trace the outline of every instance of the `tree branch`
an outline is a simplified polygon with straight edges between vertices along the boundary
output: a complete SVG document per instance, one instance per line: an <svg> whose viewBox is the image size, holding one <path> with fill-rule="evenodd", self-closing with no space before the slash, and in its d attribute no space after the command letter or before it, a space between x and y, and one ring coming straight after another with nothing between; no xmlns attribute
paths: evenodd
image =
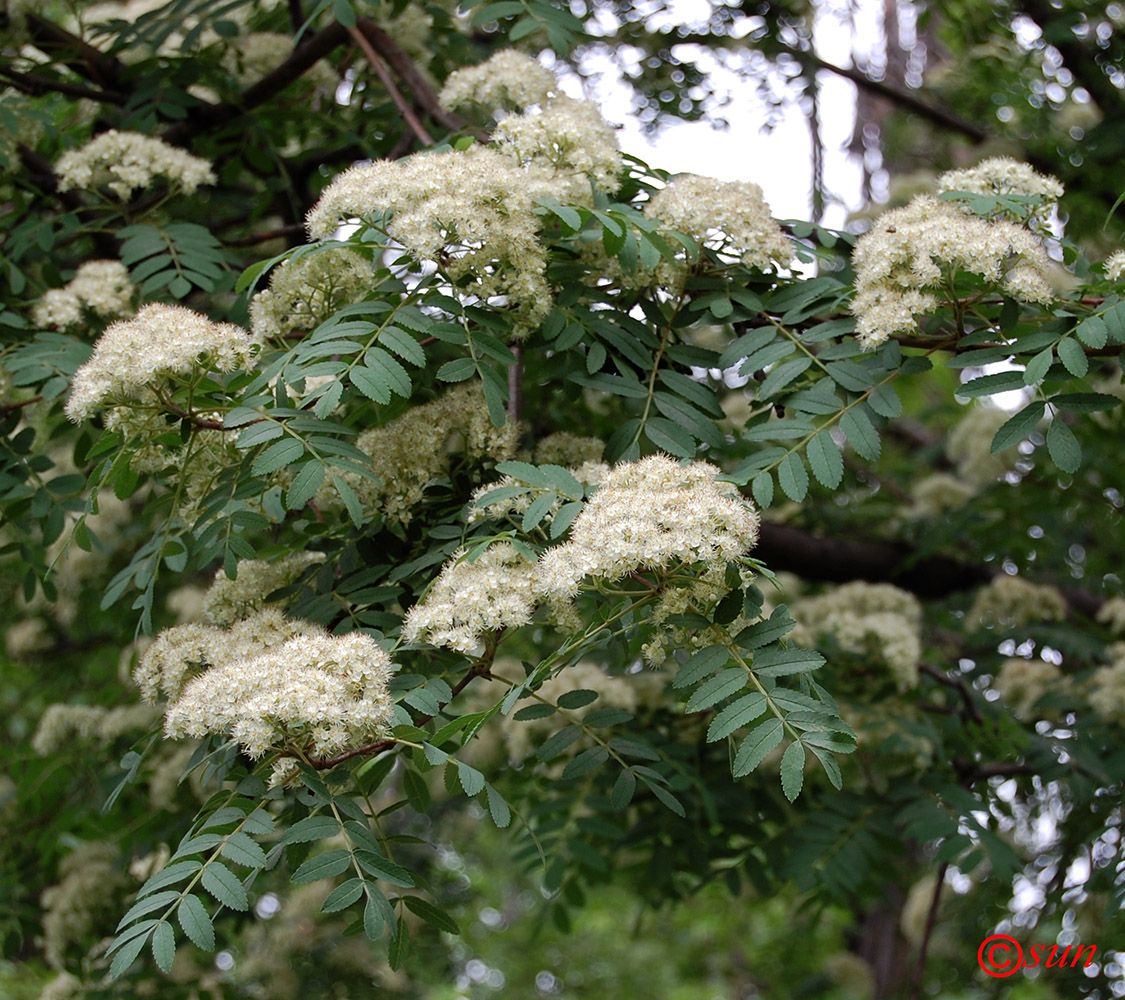
<svg viewBox="0 0 1125 1000"><path fill-rule="evenodd" d="M287 238L299 234L303 235L305 231L304 225L299 223L285 225L269 230L242 237L220 240L224 245L230 247L251 247L274 239Z"/></svg>
<svg viewBox="0 0 1125 1000"><path fill-rule="evenodd" d="M923 662L920 666L921 671L941 683L958 691L963 703L963 717L977 724L983 722L981 714L970 689L963 679L951 676L939 669Z"/></svg>
<svg viewBox="0 0 1125 1000"><path fill-rule="evenodd" d="M949 862L943 862L939 867L935 886L927 917L925 928L912 978L910 1000L919 1000L921 993L921 984L930 940L934 929L946 872L949 866Z"/></svg>
<svg viewBox="0 0 1125 1000"><path fill-rule="evenodd" d="M349 34L360 48L365 57L413 133L424 146L432 146L434 141L396 86L394 80L380 56L375 52L367 37L357 27L347 29Z"/></svg>
<svg viewBox="0 0 1125 1000"><path fill-rule="evenodd" d="M72 58L63 58L56 60L77 74L93 82L103 89L120 89L124 75L124 68L120 61L86 42L82 39L51 21L32 13L26 13L25 20L30 38L36 47L51 55L53 50L66 50L73 54Z"/></svg>
<svg viewBox="0 0 1125 1000"><path fill-rule="evenodd" d="M971 589L987 582L1000 571L995 568L973 565L939 555L919 558L906 544L818 537L789 525L763 521L758 545L753 554L774 570L788 570L807 579L831 582L862 580L893 583L922 597L940 597L959 591Z"/></svg>
<svg viewBox="0 0 1125 1000"><path fill-rule="evenodd" d="M809 580L838 583L860 580L892 583L923 598L937 598L981 586L1003 572L998 567L965 562L943 555L919 556L907 543L820 537L789 525L763 521L754 555L775 571L787 570ZM1060 588L1069 606L1086 617L1095 617L1106 599L1083 588Z"/></svg>
<svg viewBox="0 0 1125 1000"><path fill-rule="evenodd" d="M41 96L51 93L57 93L120 106L125 104L126 96L118 91L102 89L93 89L80 84L21 72L6 68L0 68L0 74L18 90L32 96Z"/></svg>
<svg viewBox="0 0 1125 1000"><path fill-rule="evenodd" d="M347 30L340 23L334 22L299 46L291 56L260 80L246 88L236 100L216 105L203 105L194 109L187 118L165 130L161 138L169 144L181 146L200 132L236 120L267 101L295 81L317 62L347 39Z"/></svg>
<svg viewBox="0 0 1125 1000"><path fill-rule="evenodd" d="M369 19L361 17L357 21L357 26L377 53L382 56L403 82L418 104L433 121L450 132L465 131L475 135L483 141L487 141L487 132L470 128L464 119L442 107L436 93L425 78L414 65L412 61L387 32Z"/></svg>
<svg viewBox="0 0 1125 1000"><path fill-rule="evenodd" d="M867 91L884 98L924 119L952 131L958 132L978 143L982 143L993 137L988 131L940 107L932 105L906 90L885 82L873 79L858 69L838 66L810 52L794 52L794 57L811 63L817 68L845 78Z"/></svg>

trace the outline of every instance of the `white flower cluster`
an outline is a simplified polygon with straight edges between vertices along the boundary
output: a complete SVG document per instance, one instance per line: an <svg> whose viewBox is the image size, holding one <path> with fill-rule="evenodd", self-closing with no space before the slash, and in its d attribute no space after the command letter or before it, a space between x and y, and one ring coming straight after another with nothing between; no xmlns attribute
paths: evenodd
<svg viewBox="0 0 1125 1000"><path fill-rule="evenodd" d="M1110 281L1117 282L1121 281L1125 274L1125 249L1114 253L1106 260L1104 264L1107 277Z"/></svg>
<svg viewBox="0 0 1125 1000"><path fill-rule="evenodd" d="M1018 454L1013 448L997 454L991 451L991 442L998 428L1007 421L1010 414L996 406L974 403L966 407L962 416L949 431L946 444L946 456L955 464L958 477L969 484L977 491L996 482L1009 470L1018 458Z"/></svg>
<svg viewBox="0 0 1125 1000"><path fill-rule="evenodd" d="M219 323L181 306L150 304L142 308L132 319L119 321L110 325L95 344L92 356L75 374L65 412L72 421L79 422L101 407L145 399L152 387L169 378L184 377L201 370L225 372L251 368L259 345L246 331L232 324Z"/></svg>
<svg viewBox="0 0 1125 1000"><path fill-rule="evenodd" d="M1115 597L1106 600L1097 613L1097 620L1107 626L1114 634L1125 635L1125 597Z"/></svg>
<svg viewBox="0 0 1125 1000"><path fill-rule="evenodd" d="M1044 661L1019 658L1005 659L993 683L993 687L1018 716L1026 718L1031 716L1034 706L1048 692L1058 689L1064 680L1061 672L1055 664Z"/></svg>
<svg viewBox="0 0 1125 1000"><path fill-rule="evenodd" d="M350 168L332 182L306 218L311 237L326 238L341 224L354 218L380 229L419 260L439 263L464 293L482 300L499 297L515 310L517 335L526 335L550 309L551 293L545 277L546 255L538 239L541 220L535 213L536 199L546 197L593 205L592 183L615 191L622 162L615 135L592 104L559 96L554 75L518 52L500 53L483 65L452 74L441 99L450 107L469 102L494 108L512 104L523 113L506 116L495 129L495 146L440 152L424 152L402 160L382 161Z"/></svg>
<svg viewBox="0 0 1125 1000"><path fill-rule="evenodd" d="M1125 642L1108 646L1107 653L1111 663L1096 670L1091 680L1093 688L1089 696L1090 705L1101 718L1112 722L1125 723Z"/></svg>
<svg viewBox="0 0 1125 1000"><path fill-rule="evenodd" d="M449 110L474 106L489 113L496 109L523 110L534 105L545 105L557 92L558 82L554 74L530 57L516 50L506 49L498 52L481 64L456 70L449 75L439 95L440 103Z"/></svg>
<svg viewBox="0 0 1125 1000"><path fill-rule="evenodd" d="M17 662L29 660L51 648L54 642L45 622L39 617L27 617L13 623L7 627L4 637L4 649L10 659Z"/></svg>
<svg viewBox="0 0 1125 1000"><path fill-rule="evenodd" d="M101 491L97 496L98 513L87 516L85 523L90 535L98 540L92 551L83 550L71 541L71 534L81 513L67 512L63 534L47 549L46 564L53 566L52 580L57 588L57 598L48 602L40 589L25 606L26 610L49 616L65 628L73 625L83 611L88 595L84 591L105 572L106 562L131 543L125 530L135 517L131 502L119 500L111 491ZM14 637L17 651L30 656L48 637L35 626L10 630L9 637ZM57 472L75 471L69 454L61 456L55 451L51 456Z"/></svg>
<svg viewBox="0 0 1125 1000"><path fill-rule="evenodd" d="M251 329L258 339L279 338L293 331L310 331L343 307L362 300L376 284L377 268L365 256L350 249L336 247L285 261L271 272L269 287L253 296L249 307Z"/></svg>
<svg viewBox="0 0 1125 1000"><path fill-rule="evenodd" d="M45 889L41 895L44 955L48 965L56 969L62 969L70 946L81 942L97 928L117 907L117 896L127 888L127 881L119 866L120 855L116 846L108 842L87 842L79 845L59 863L59 882Z"/></svg>
<svg viewBox="0 0 1125 1000"><path fill-rule="evenodd" d="M497 462L514 458L519 428L512 420L498 428L491 421L480 384L474 381L456 386L431 402L414 407L384 427L370 429L360 434L355 443L357 448L369 456L372 467L380 479L374 482L351 473L344 473L344 477L355 490L368 517L380 512L389 519L405 523L411 519L413 508L422 500L427 485L447 475L453 455L463 454L476 459L489 458ZM317 501L322 509L341 509L336 490L326 487L318 494Z"/></svg>
<svg viewBox="0 0 1125 1000"><path fill-rule="evenodd" d="M545 552L540 559L538 582L543 595L560 602L575 594L585 579L612 581L639 570L665 569L678 564L721 565L745 555L757 542L759 525L757 510L739 497L736 487L715 479L722 471L707 463L695 462L682 466L667 456L655 455L612 468L575 520L568 541Z"/></svg>
<svg viewBox="0 0 1125 1000"><path fill-rule="evenodd" d="M81 979L66 971L62 971L56 977L45 984L39 994L36 1000L81 1000L88 995L88 991Z"/></svg>
<svg viewBox="0 0 1125 1000"><path fill-rule="evenodd" d="M546 251L537 238L540 221L533 211L536 197L554 195L558 183L547 168L525 169L511 157L493 148L473 147L465 151L423 152L402 160L382 161L350 167L329 185L306 219L312 238L327 239L341 223L354 218L382 229L419 260L439 262L466 293L482 300L502 295L516 310L528 330L550 310L551 294L545 277Z"/></svg>
<svg viewBox="0 0 1125 1000"><path fill-rule="evenodd" d="M410 642L422 641L471 654L479 647L482 633L528 624L531 620L536 606L535 563L525 559L515 547L506 542L490 546L473 560L462 549L446 564L421 601L407 612L403 626L403 637Z"/></svg>
<svg viewBox="0 0 1125 1000"><path fill-rule="evenodd" d="M952 474L939 472L918 480L911 486L910 493L912 505L908 512L910 517L920 518L941 517L950 511L961 507L977 494L977 487Z"/></svg>
<svg viewBox="0 0 1125 1000"><path fill-rule="evenodd" d="M961 192L983 195L1029 197L1042 199L1044 203L1029 214L1037 223L1047 223L1055 203L1064 195L1063 185L1053 176L1040 174L1027 164L1007 157L991 157L972 167L947 171L938 178L938 193ZM1020 222L1020 214L1003 213Z"/></svg>
<svg viewBox="0 0 1125 1000"><path fill-rule="evenodd" d="M160 712L149 705L137 704L112 708L61 703L48 706L40 718L36 731L31 740L30 746L39 756L47 756L65 748L74 748L75 744L109 745L123 735L144 732L159 718Z"/></svg>
<svg viewBox="0 0 1125 1000"><path fill-rule="evenodd" d="M223 55L222 64L242 88L261 80L292 55L294 50L293 38L289 35L275 32L258 31L240 35L231 40ZM320 90L332 93L339 81L333 70L323 60L319 60L300 78Z"/></svg>
<svg viewBox="0 0 1125 1000"><path fill-rule="evenodd" d="M83 310L88 309L100 318L107 319L127 315L132 312L134 289L127 268L118 260L94 260L80 264L73 278L63 287L48 290L32 308L31 317L37 326L63 329L80 325L84 320Z"/></svg>
<svg viewBox="0 0 1125 1000"><path fill-rule="evenodd" d="M435 585L408 614L404 633L414 640L425 634L428 641L467 652L477 648L483 631L527 623L537 604L550 603L564 619L569 601L588 579L598 583L616 580L640 570L665 570L684 565L721 566L744 555L757 542L759 521L756 510L740 498L734 486L716 480L720 470L701 461L682 466L666 456L655 455L607 470L597 490L574 521L568 541L545 551L534 565L524 560L505 543L488 550L497 554L481 566L483 554L473 563L454 561L444 568Z"/></svg>
<svg viewBox="0 0 1125 1000"><path fill-rule="evenodd" d="M236 565L236 579L229 578L223 569L219 570L203 598L202 613L208 624L225 628L248 617L266 607L268 596L294 582L309 565L324 563L326 556L319 552L297 552L272 561L264 560L239 560Z"/></svg>
<svg viewBox="0 0 1125 1000"><path fill-rule="evenodd" d="M201 737L213 733L230 733L251 757L258 758L271 748L320 758L386 735L392 726L393 705L388 685L393 667L389 655L368 636L355 632L344 636L305 634L251 656L208 669L187 683L178 700L167 709L164 734L170 738Z"/></svg>
<svg viewBox="0 0 1125 1000"><path fill-rule="evenodd" d="M1017 576L998 574L978 591L967 615L967 624L970 629L980 625L1021 626L1033 622L1061 621L1067 614L1067 605L1064 597L1055 587L1031 583Z"/></svg>
<svg viewBox="0 0 1125 1000"><path fill-rule="evenodd" d="M556 177L555 199L589 204L591 200L590 179L602 190L614 191L619 187L618 176L623 165L615 132L604 120L594 103L558 97L538 110L505 117L492 132L501 150L514 157L521 166L528 168L549 164Z"/></svg>
<svg viewBox="0 0 1125 1000"><path fill-rule="evenodd" d="M179 698L188 679L199 671L253 658L267 649L278 646L296 637L322 635L323 630L310 623L288 619L275 609L266 609L236 623L229 629L225 630L206 624L192 623L176 626L160 633L145 652L133 674L133 679L140 691L143 700L152 703L162 697L171 702Z"/></svg>
<svg viewBox="0 0 1125 1000"><path fill-rule="evenodd" d="M552 464L567 467L576 467L588 463L600 463L604 452L604 442L598 438L577 435L567 432L556 432L545 437L536 442L534 450L534 462L541 465Z"/></svg>
<svg viewBox="0 0 1125 1000"><path fill-rule="evenodd" d="M878 584L856 581L833 589L821 595L796 601L790 609L799 626L793 633L793 642L803 646L813 646L820 637L831 637L843 650L862 655L870 655L884 662L901 692L917 686L922 649L920 630L923 618L922 606L913 595L890 584Z"/></svg>
<svg viewBox="0 0 1125 1000"><path fill-rule="evenodd" d="M724 255L740 259L746 266L765 271L788 267L793 257L793 246L772 216L759 186L749 182L727 182L704 176L685 174L676 177L651 198L645 209L645 216L659 219L669 227L691 236L699 243Z"/></svg>
<svg viewBox="0 0 1125 1000"><path fill-rule="evenodd" d="M1039 240L1027 229L1008 221L991 222L971 215L954 204L926 195L915 198L908 206L884 213L858 242L852 257L856 278L852 310L857 318L857 337L863 346L870 349L897 335L915 330L914 315L936 310L945 291L942 285L958 272L973 273L1018 299L1047 304L1055 297L1048 277L1050 262Z"/></svg>
<svg viewBox="0 0 1125 1000"><path fill-rule="evenodd" d="M57 161L55 168L61 192L73 189L93 190L105 187L123 200L128 200L135 190L150 188L157 178L162 178L170 185L190 195L201 185L216 183L216 177L208 161L171 146L159 139L133 132L121 132L111 129L97 136L81 148L65 152Z"/></svg>

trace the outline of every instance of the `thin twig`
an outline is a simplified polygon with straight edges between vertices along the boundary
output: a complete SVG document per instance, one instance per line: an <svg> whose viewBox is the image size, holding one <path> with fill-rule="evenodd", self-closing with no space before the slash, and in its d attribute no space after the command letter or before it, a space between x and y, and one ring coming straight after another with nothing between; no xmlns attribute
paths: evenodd
<svg viewBox="0 0 1125 1000"><path fill-rule="evenodd" d="M424 146L434 146L434 140L398 89L386 65L374 49L366 36L356 27L350 27L348 32L362 52L411 130Z"/></svg>
<svg viewBox="0 0 1125 1000"><path fill-rule="evenodd" d="M349 759L359 756L377 754L396 746L397 742L393 740L381 740L363 746L350 749L330 758L311 759L309 763L317 770L328 770ZM451 697L442 707L452 702L474 678L489 676L489 664L485 661L478 661L451 690ZM425 715L415 720L415 725L420 726L432 720L434 715Z"/></svg>
<svg viewBox="0 0 1125 1000"><path fill-rule="evenodd" d="M91 88L80 84L17 71L2 67L0 74L18 90L32 96L41 96L51 93L58 93L102 103L121 105L126 104L126 96L118 91Z"/></svg>
<svg viewBox="0 0 1125 1000"><path fill-rule="evenodd" d="M932 677L941 683L957 690L961 697L964 707L964 715L973 722L978 724L982 722L982 717L971 692L964 680L950 676L943 671L928 664L921 664L920 668L922 672Z"/></svg>
<svg viewBox="0 0 1125 1000"><path fill-rule="evenodd" d="M919 1000L922 980L928 948L934 929L946 872L949 866L949 862L943 862L938 869L937 879L917 960L912 977L910 1000Z"/></svg>
<svg viewBox="0 0 1125 1000"><path fill-rule="evenodd" d="M12 411L43 401L43 396L39 395L22 401L0 404L0 413L5 414Z"/></svg>
<svg viewBox="0 0 1125 1000"><path fill-rule="evenodd" d="M206 104L195 108L186 119L171 126L160 137L170 145L183 146L195 135L223 124L236 120L269 100L300 77L317 62L341 44L347 38L347 29L336 21L311 37L295 49L291 56L260 80L246 88L235 100L216 105Z"/></svg>
<svg viewBox="0 0 1125 1000"><path fill-rule="evenodd" d="M25 21L31 41L40 49L50 55L54 49L65 49L74 54L75 58L57 60L77 74L104 88L118 87L124 76L124 66L115 58L109 55L53 22L33 13L26 13Z"/></svg>
<svg viewBox="0 0 1125 1000"><path fill-rule="evenodd" d="M304 234L306 228L300 222L281 226L271 230L253 234L249 236L221 240L226 247L248 247L279 238L286 238L292 235Z"/></svg>
<svg viewBox="0 0 1125 1000"><path fill-rule="evenodd" d="M436 92L407 55L388 33L369 19L357 18L357 26L372 46L386 61L402 81L415 100L429 118L451 132L466 132L488 142L488 133L482 130L470 127L464 119L442 106Z"/></svg>

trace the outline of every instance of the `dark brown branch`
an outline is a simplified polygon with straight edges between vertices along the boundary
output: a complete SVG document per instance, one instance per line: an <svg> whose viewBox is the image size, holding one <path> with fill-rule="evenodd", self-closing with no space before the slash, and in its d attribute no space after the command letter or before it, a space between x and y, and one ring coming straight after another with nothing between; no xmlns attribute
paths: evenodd
<svg viewBox="0 0 1125 1000"><path fill-rule="evenodd" d="M923 598L937 598L983 585L1003 571L994 566L968 563L943 555L920 556L906 543L819 537L791 525L763 521L754 555L775 571L788 570L808 580L838 583L860 580L892 583ZM1095 617L1104 603L1105 598L1080 588L1060 588L1070 608L1087 617Z"/></svg>
<svg viewBox="0 0 1125 1000"><path fill-rule="evenodd" d="M972 692L963 679L950 676L946 672L927 664L920 664L920 670L937 681L958 691L963 704L962 714L967 719L978 724L982 722L982 717L976 703Z"/></svg>
<svg viewBox="0 0 1125 1000"><path fill-rule="evenodd" d="M303 235L305 231L304 225L300 223L294 223L281 226L274 229L239 238L225 239L221 241L227 247L251 247L274 239L285 238L299 234Z"/></svg>
<svg viewBox="0 0 1125 1000"><path fill-rule="evenodd" d="M995 568L968 564L940 555L917 558L908 545L897 543L818 537L790 525L763 522L760 539L754 554L774 570L788 570L807 579L834 582L865 580L872 582L891 582L922 597L938 597L973 588L987 582L999 572Z"/></svg>
<svg viewBox="0 0 1125 1000"><path fill-rule="evenodd" d="M0 68L0 74L20 92L33 96L41 96L51 93L58 93L102 103L124 105L127 97L118 91L92 88L79 84L21 72L5 68Z"/></svg>
<svg viewBox="0 0 1125 1000"><path fill-rule="evenodd" d="M248 87L233 101L215 105L203 105L193 110L186 119L168 128L161 137L170 144L182 146L200 132L234 121L269 100L299 78L318 61L344 42L347 37L347 29L335 22L299 45L289 58L260 80Z"/></svg>
<svg viewBox="0 0 1125 1000"><path fill-rule="evenodd" d="M800 52L793 55L801 62L807 61L816 67L849 80L865 90L884 98L918 116L952 131L958 132L978 143L982 143L993 137L986 130L940 107L932 105L906 90L885 82L872 79L859 69L838 66L812 53Z"/></svg>
<svg viewBox="0 0 1125 1000"><path fill-rule="evenodd" d="M487 133L469 127L464 119L442 107L436 93L408 56L382 28L367 18L358 18L357 26L376 52L388 63L429 118L451 132L468 132L487 142Z"/></svg>
<svg viewBox="0 0 1125 1000"><path fill-rule="evenodd" d="M921 985L929 945L934 929L946 872L949 866L949 862L943 862L938 869L937 878L931 903L928 913L925 928L912 978L910 998L914 1000L919 1000L921 993Z"/></svg>
<svg viewBox="0 0 1125 1000"><path fill-rule="evenodd" d="M995 777L1011 777L1039 773L1039 769L1025 763L1001 763L977 764L955 757L952 762L954 769L957 773L962 784L969 786L980 780Z"/></svg>
<svg viewBox="0 0 1125 1000"><path fill-rule="evenodd" d="M288 11L290 19L290 23L293 31L298 33L304 24L305 18L301 0L288 0Z"/></svg>
<svg viewBox="0 0 1125 1000"><path fill-rule="evenodd" d="M376 53L366 35L357 28L348 28L349 34L357 44L412 132L425 147L435 144L433 138L418 118L413 109L399 91L382 58Z"/></svg>
<svg viewBox="0 0 1125 1000"><path fill-rule="evenodd" d="M104 89L120 89L124 74L124 67L119 61L53 22L33 13L27 13L25 19L30 38L37 48L52 56L58 49L71 54L70 58L57 58L58 62Z"/></svg>
<svg viewBox="0 0 1125 1000"><path fill-rule="evenodd" d="M0 414L5 414L18 409L43 401L43 397L39 395L28 399L16 402L0 404Z"/></svg>
<svg viewBox="0 0 1125 1000"><path fill-rule="evenodd" d="M238 428L226 428L221 420L217 421L201 417L199 415L186 410L169 400L163 400L163 404L169 411L201 429L224 430L240 430L243 425Z"/></svg>

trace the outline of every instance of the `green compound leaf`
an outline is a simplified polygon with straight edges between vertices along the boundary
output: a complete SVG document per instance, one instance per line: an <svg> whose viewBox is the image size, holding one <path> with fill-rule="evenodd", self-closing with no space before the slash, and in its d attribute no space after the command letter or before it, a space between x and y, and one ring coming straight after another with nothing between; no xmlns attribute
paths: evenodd
<svg viewBox="0 0 1125 1000"><path fill-rule="evenodd" d="M807 454L814 476L824 486L831 489L837 488L842 480L844 469L843 459L838 446L828 431L820 431L807 445Z"/></svg>
<svg viewBox="0 0 1125 1000"><path fill-rule="evenodd" d="M338 875L345 871L350 866L351 858L350 852L344 849L332 849L309 859L298 867L291 876L291 881L296 884L303 884Z"/></svg>
<svg viewBox="0 0 1125 1000"><path fill-rule="evenodd" d="M759 766L766 756L780 744L783 732L782 722L775 718L767 721L756 727L743 741L732 765L732 776L736 778L742 777L750 773Z"/></svg>
<svg viewBox="0 0 1125 1000"><path fill-rule="evenodd" d="M321 908L322 913L333 913L345 909L357 901L364 892L365 882L358 877L354 877L337 886L326 898Z"/></svg>
<svg viewBox="0 0 1125 1000"><path fill-rule="evenodd" d="M743 726L757 718L766 710L767 702L764 695L754 692L742 696L721 710L713 719L708 729L707 736L708 742L715 742L724 739Z"/></svg>
<svg viewBox="0 0 1125 1000"><path fill-rule="evenodd" d="M701 711L738 692L746 683L747 677L746 672L741 666L724 670L707 680L691 697L685 707L685 712L690 713Z"/></svg>
<svg viewBox="0 0 1125 1000"><path fill-rule="evenodd" d="M177 913L177 918L186 936L198 947L206 951L213 951L215 947L215 935L212 921L202 901L195 894L188 894L180 902Z"/></svg>
<svg viewBox="0 0 1125 1000"><path fill-rule="evenodd" d="M778 480L782 490L792 501L800 503L804 500L808 492L809 480L808 473L799 455L794 452L787 455L780 463L777 470Z"/></svg>
<svg viewBox="0 0 1125 1000"><path fill-rule="evenodd" d="M340 824L334 817L325 815L305 817L284 832L281 838L281 845L303 843L329 838L340 832Z"/></svg>
<svg viewBox="0 0 1125 1000"><path fill-rule="evenodd" d="M1089 367L1089 362L1082 345L1072 338L1064 338L1057 344L1057 353L1064 366L1070 374L1076 378L1082 378L1087 374Z"/></svg>
<svg viewBox="0 0 1125 1000"><path fill-rule="evenodd" d="M221 854L232 862L246 867L259 868L265 868L268 863L266 855L262 848L244 832L239 832L231 835L221 849Z"/></svg>
<svg viewBox="0 0 1125 1000"><path fill-rule="evenodd" d="M152 938L152 950L155 961L161 970L166 973L170 972L175 956L176 948L174 931L170 923L163 921L157 925Z"/></svg>
<svg viewBox="0 0 1125 1000"><path fill-rule="evenodd" d="M426 922L440 930L453 935L459 935L460 931L456 922L450 915L427 900L416 896L404 896L403 900L407 908Z"/></svg>
<svg viewBox="0 0 1125 1000"><path fill-rule="evenodd" d="M794 801L799 795L803 785L805 759L806 755L804 746L798 741L790 744L783 755L781 765L781 780L783 792L790 802Z"/></svg>
<svg viewBox="0 0 1125 1000"><path fill-rule="evenodd" d="M619 775L615 783L610 796L610 805L614 810L619 811L623 809L631 802L636 790L636 778L632 770L623 770Z"/></svg>
<svg viewBox="0 0 1125 1000"><path fill-rule="evenodd" d="M1057 414L1048 427L1046 438L1046 442L1049 454L1060 470L1069 473L1075 473L1080 466L1082 458L1082 451L1080 443L1074 434Z"/></svg>
<svg viewBox="0 0 1125 1000"><path fill-rule="evenodd" d="M213 861L203 870L201 881L205 889L218 901L228 908L240 911L248 911L249 903L245 888L239 878L221 862Z"/></svg>

